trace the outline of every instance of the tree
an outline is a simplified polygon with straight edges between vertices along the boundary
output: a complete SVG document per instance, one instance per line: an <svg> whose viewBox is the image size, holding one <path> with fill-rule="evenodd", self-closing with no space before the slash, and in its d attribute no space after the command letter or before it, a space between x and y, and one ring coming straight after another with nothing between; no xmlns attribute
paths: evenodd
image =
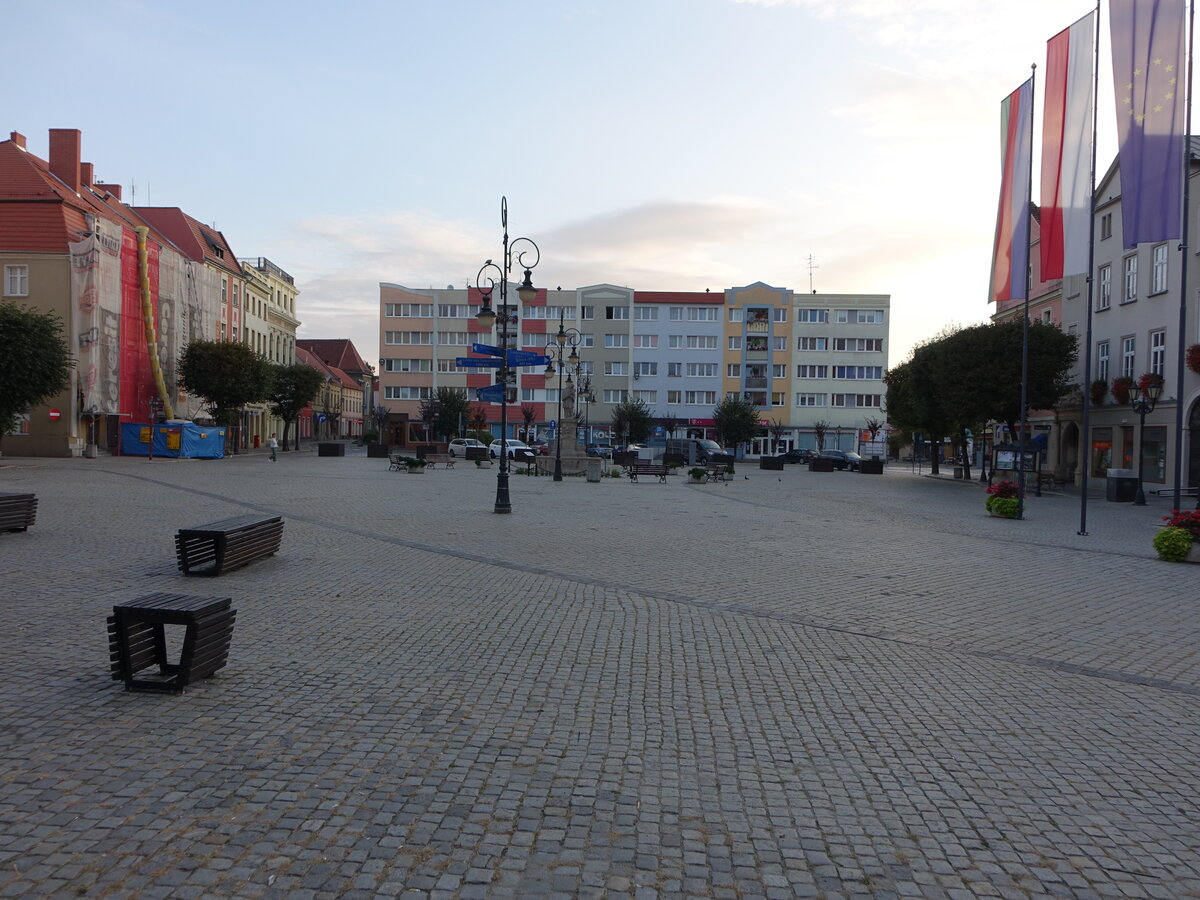
<svg viewBox="0 0 1200 900"><path fill-rule="evenodd" d="M649 436L652 425L651 411L645 402L640 400L625 400L615 406L611 418L612 427L619 437L619 444L644 442Z"/></svg>
<svg viewBox="0 0 1200 900"><path fill-rule="evenodd" d="M772 417L768 430L772 438L773 443L772 450L777 453L779 452L779 446L783 438L784 434L788 432L789 428L777 419Z"/></svg>
<svg viewBox="0 0 1200 900"><path fill-rule="evenodd" d="M298 419L303 409L317 397L323 380L322 374L307 365L298 363L289 366L277 365L274 370L274 382L268 400L273 415L280 417L284 423L284 430L281 441L281 448L286 451L288 447L288 437L292 426ZM296 449L298 449L298 433L296 439Z"/></svg>
<svg viewBox="0 0 1200 900"><path fill-rule="evenodd" d="M826 420L818 420L813 423L813 428L816 440L818 453L824 450L825 444L825 439L830 423Z"/></svg>
<svg viewBox="0 0 1200 900"><path fill-rule="evenodd" d="M384 405L380 404L375 406L370 412L370 420L376 432L376 442L386 444L390 444L386 432L388 419L391 411Z"/></svg>
<svg viewBox="0 0 1200 900"><path fill-rule="evenodd" d="M669 415L661 419L662 427L668 438L672 438L675 432L681 424L679 419L672 415L668 414Z"/></svg>
<svg viewBox="0 0 1200 900"><path fill-rule="evenodd" d="M57 316L7 302L0 302L0 358L5 362L0 367L0 438L15 427L18 417L35 405L67 389L70 384L70 371L73 365L69 347L63 336L63 321Z"/></svg>
<svg viewBox="0 0 1200 900"><path fill-rule="evenodd" d="M725 447L734 447L750 441L759 433L759 416L757 407L748 400L738 397L726 397L715 406L712 415L718 442Z"/></svg>
<svg viewBox="0 0 1200 900"><path fill-rule="evenodd" d="M214 420L220 426L236 426L239 411L247 404L267 400L271 393L275 367L270 361L254 352L249 346L236 342L192 341L185 349L178 363L179 382L191 393L204 399Z"/></svg>
<svg viewBox="0 0 1200 900"><path fill-rule="evenodd" d="M433 422L433 428L435 436L439 435L444 439L459 435L468 410L468 403L465 396L453 388L447 387L439 387L436 392L434 401L437 405L437 414Z"/></svg>
<svg viewBox="0 0 1200 900"><path fill-rule="evenodd" d="M484 443L489 443L491 440L491 435L487 428L487 416L485 408L478 404L470 406L469 419L472 430L472 436Z"/></svg>
<svg viewBox="0 0 1200 900"><path fill-rule="evenodd" d="M332 388L333 382L328 382L321 399L321 410L325 417L325 429L327 438L336 439L340 437L340 419L344 410L344 397L339 384L336 391Z"/></svg>
<svg viewBox="0 0 1200 900"><path fill-rule="evenodd" d="M532 428L536 420L537 414L536 408L531 404L523 404L520 408L524 426L524 435L522 439L527 442L532 439Z"/></svg>

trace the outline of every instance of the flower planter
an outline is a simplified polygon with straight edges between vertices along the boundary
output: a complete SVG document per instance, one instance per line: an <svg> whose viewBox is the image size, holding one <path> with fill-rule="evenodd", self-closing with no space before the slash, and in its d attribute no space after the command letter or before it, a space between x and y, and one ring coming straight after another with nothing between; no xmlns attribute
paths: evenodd
<svg viewBox="0 0 1200 900"><path fill-rule="evenodd" d="M408 474L424 474L427 466L407 466L406 469Z"/></svg>
<svg viewBox="0 0 1200 900"><path fill-rule="evenodd" d="M859 470L860 474L883 474L884 468L884 461L880 459L873 459L871 460L864 460L860 463Z"/></svg>
<svg viewBox="0 0 1200 900"><path fill-rule="evenodd" d="M988 509L987 512L989 516L1001 518L1011 519L1015 520L1016 518L1015 514L1013 515L1006 514L994 511L995 510Z"/></svg>
<svg viewBox="0 0 1200 900"><path fill-rule="evenodd" d="M813 457L809 464L810 471L815 472L833 472L835 469L834 460L830 458Z"/></svg>
<svg viewBox="0 0 1200 900"><path fill-rule="evenodd" d="M688 483L693 484L704 484L708 481L706 476L692 476L690 475L688 479Z"/></svg>

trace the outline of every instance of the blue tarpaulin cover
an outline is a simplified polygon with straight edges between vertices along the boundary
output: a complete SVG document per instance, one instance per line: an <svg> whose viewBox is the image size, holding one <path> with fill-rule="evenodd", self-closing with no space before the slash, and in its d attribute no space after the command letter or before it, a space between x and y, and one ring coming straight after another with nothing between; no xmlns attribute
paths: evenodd
<svg viewBox="0 0 1200 900"><path fill-rule="evenodd" d="M144 423L125 423L121 425L121 455L149 456L149 438L153 436L153 456L178 458L223 458L226 431L224 427L202 426L189 422L171 422L152 425Z"/></svg>

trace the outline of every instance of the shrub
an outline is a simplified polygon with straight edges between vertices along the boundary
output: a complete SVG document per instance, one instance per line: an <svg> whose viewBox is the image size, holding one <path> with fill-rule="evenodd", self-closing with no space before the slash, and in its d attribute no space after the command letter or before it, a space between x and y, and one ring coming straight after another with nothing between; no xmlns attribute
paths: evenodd
<svg viewBox="0 0 1200 900"><path fill-rule="evenodd" d="M1167 527L1161 530L1155 536L1152 543L1159 559L1171 562L1179 562L1186 559L1193 544L1192 534L1188 529L1180 527Z"/></svg>
<svg viewBox="0 0 1200 900"><path fill-rule="evenodd" d="M707 470L703 468L695 467L688 470L689 475L695 478L707 478Z"/></svg>
<svg viewBox="0 0 1200 900"><path fill-rule="evenodd" d="M1011 497L991 496L985 503L986 508L997 516L1011 518L1016 518L1019 501L1017 497Z"/></svg>
<svg viewBox="0 0 1200 900"><path fill-rule="evenodd" d="M1016 482L1009 480L1004 480L987 487L987 494L994 497L1003 498L1017 498L1019 495L1019 489Z"/></svg>
<svg viewBox="0 0 1200 900"><path fill-rule="evenodd" d="M1200 541L1200 510L1172 510L1169 516L1163 517L1163 521L1170 527L1183 529L1189 532L1193 541Z"/></svg>

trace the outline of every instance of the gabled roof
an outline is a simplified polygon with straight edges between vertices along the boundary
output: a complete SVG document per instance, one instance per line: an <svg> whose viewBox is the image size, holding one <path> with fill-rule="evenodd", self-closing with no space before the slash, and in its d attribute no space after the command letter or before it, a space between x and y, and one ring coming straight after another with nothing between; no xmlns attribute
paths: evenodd
<svg viewBox="0 0 1200 900"><path fill-rule="evenodd" d="M188 257L196 261L208 262L237 275L242 275L241 266L222 233L200 222L176 207L132 207L136 214L165 235Z"/></svg>
<svg viewBox="0 0 1200 900"><path fill-rule="evenodd" d="M335 374L333 370L322 361L314 354L302 348L304 347L296 346L296 357L298 361L314 369L323 375L326 379L341 382L341 379Z"/></svg>
<svg viewBox="0 0 1200 900"><path fill-rule="evenodd" d="M350 339L297 339L296 346L301 347L313 353L330 366L335 366L349 373L369 374L371 370L358 352Z"/></svg>
<svg viewBox="0 0 1200 900"><path fill-rule="evenodd" d="M363 389L361 385L345 372L336 366L327 367L332 371L334 375L340 382L343 388L351 389L360 391Z"/></svg>

